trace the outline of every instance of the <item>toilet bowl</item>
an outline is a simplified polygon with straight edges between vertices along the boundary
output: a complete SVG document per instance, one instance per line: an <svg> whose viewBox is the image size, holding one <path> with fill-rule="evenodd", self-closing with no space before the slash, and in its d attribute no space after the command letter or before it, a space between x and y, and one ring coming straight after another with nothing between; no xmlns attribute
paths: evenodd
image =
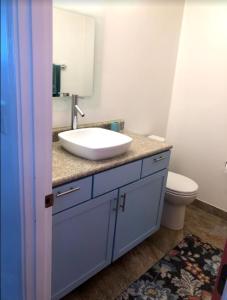
<svg viewBox="0 0 227 300"><path fill-rule="evenodd" d="M162 219L161 224L166 227L175 230L179 230L183 228L184 224L186 206L193 202L196 199L198 191L198 184L189 178L185 176L169 171L167 180L165 197L164 204Z"/></svg>

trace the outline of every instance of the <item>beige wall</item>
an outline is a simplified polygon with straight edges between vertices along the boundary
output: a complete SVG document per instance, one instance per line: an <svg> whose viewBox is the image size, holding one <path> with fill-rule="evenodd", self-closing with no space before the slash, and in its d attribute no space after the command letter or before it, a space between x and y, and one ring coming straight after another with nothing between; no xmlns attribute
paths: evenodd
<svg viewBox="0 0 227 300"><path fill-rule="evenodd" d="M174 144L174 148L172 158L171 168L176 171L191 177L197 181L200 187L199 199L227 211L227 174L224 173L224 164L227 159L227 3L223 1L203 1L193 1L187 0L185 7L181 37L174 84L167 134L168 141Z"/></svg>
<svg viewBox="0 0 227 300"><path fill-rule="evenodd" d="M95 75L95 92L93 97L80 100L80 105L84 110L87 116L79 122L97 121L118 118L125 119L127 129L144 134L152 132L165 136L172 89L178 45L178 39L180 31L184 0L164 1L143 1L116 1L117 4L97 5L89 9L88 14L96 16ZM53 127L64 126L70 118L70 103L65 99L53 101ZM84 7L80 10L85 13L88 8ZM78 12L78 5L74 7Z"/></svg>

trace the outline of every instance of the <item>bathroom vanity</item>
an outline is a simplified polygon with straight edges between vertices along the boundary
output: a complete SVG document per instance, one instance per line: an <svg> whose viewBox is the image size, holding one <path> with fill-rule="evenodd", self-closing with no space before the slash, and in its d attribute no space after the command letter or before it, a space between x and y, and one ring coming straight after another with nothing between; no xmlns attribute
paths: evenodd
<svg viewBox="0 0 227 300"><path fill-rule="evenodd" d="M58 143L54 143L53 154L53 183L54 187L53 226L52 295L52 299L59 299L84 282L89 278L110 264L159 229L164 197L166 178L171 146L136 135L131 135L133 139L132 147L126 154L110 159L97 162L86 160L72 155L63 150Z"/></svg>

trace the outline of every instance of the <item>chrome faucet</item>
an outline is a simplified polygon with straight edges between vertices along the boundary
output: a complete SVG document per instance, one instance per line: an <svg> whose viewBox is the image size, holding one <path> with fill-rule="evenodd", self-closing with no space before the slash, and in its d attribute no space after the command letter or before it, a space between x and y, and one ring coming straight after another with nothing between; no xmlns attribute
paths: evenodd
<svg viewBox="0 0 227 300"><path fill-rule="evenodd" d="M77 124L78 118L77 120L78 113L79 111L79 115L80 113L81 117L84 117L85 115L78 105L78 100L79 96L77 95L72 94L72 112L71 127L72 129L76 129L77 128Z"/></svg>

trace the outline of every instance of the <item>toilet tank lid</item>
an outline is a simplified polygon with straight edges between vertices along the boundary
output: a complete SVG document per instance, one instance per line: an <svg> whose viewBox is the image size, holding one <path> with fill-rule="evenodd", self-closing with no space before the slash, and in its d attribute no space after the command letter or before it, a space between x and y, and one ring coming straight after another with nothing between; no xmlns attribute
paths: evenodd
<svg viewBox="0 0 227 300"><path fill-rule="evenodd" d="M191 179L185 176L169 171L168 174L167 183L166 185L167 189L181 193L192 193L197 191L198 189L198 184Z"/></svg>

